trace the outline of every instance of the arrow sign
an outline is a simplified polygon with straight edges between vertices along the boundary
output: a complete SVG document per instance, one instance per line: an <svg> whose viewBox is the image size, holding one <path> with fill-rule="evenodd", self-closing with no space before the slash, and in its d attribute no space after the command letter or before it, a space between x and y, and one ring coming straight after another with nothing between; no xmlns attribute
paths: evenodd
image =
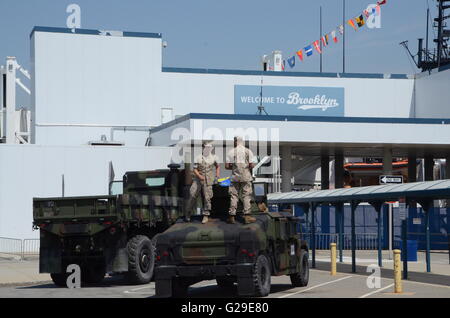
<svg viewBox="0 0 450 318"><path fill-rule="evenodd" d="M391 176L383 175L379 177L379 183L382 184L402 184L403 182L403 176Z"/></svg>

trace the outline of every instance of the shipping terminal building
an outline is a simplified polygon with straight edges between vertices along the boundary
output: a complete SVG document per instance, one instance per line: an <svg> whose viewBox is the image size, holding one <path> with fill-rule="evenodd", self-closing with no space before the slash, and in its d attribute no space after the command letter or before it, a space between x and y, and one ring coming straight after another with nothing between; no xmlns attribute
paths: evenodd
<svg viewBox="0 0 450 318"><path fill-rule="evenodd" d="M268 141L269 149L276 140L277 153L271 153L269 180L273 192L303 191L372 184L381 175L403 174L404 182L450 178L450 113L450 70L442 68L414 75L392 74L302 73L276 71L281 59L280 52L273 52L272 61L275 71L260 71L177 68L163 67L163 42L161 34L43 27L35 27L30 34L31 48L31 68L28 73L13 57L7 59L1 69L0 102L1 115L0 174L0 237L38 238L38 231L32 231L32 198L108 194L110 181L119 180L126 171L164 169L179 156L177 146L183 134L185 146L212 139L218 149L231 142L236 131L253 131L244 137L250 142ZM447 249L450 216L444 202L435 202L431 225L433 249ZM376 233L376 214L371 206L359 206L357 216L357 234ZM335 233L336 225L333 208L323 207L317 215L317 233ZM409 236L422 244L423 212L420 207L409 213ZM388 232L393 230L394 240L399 239L399 220L383 221L384 243L388 245ZM16 102L16 90L22 89L31 94L31 107L23 108ZM385 208L383 220L388 220L389 209Z"/></svg>

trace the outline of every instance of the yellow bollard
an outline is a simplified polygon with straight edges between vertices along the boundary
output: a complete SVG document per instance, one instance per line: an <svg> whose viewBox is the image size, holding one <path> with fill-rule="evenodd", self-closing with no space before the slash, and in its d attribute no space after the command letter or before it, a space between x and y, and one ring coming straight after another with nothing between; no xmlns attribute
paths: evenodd
<svg viewBox="0 0 450 318"><path fill-rule="evenodd" d="M402 273L401 266L401 251L397 249L393 251L394 255L394 292L397 293L402 293L403 291L402 286L402 282L401 271Z"/></svg>
<svg viewBox="0 0 450 318"><path fill-rule="evenodd" d="M331 250L331 276L336 276L337 272L336 261L337 256L336 249L337 244L336 243L332 243L330 244Z"/></svg>

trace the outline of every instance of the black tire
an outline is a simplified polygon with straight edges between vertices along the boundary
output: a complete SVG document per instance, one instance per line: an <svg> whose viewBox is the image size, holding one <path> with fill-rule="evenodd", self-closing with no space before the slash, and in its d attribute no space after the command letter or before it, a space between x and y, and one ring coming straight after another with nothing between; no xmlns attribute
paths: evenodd
<svg viewBox="0 0 450 318"><path fill-rule="evenodd" d="M154 245L150 239L146 236L142 235L136 235L129 240L127 245L128 255L128 271L126 275L128 282L135 284L145 284L150 282L153 275L155 259L155 249Z"/></svg>
<svg viewBox="0 0 450 318"><path fill-rule="evenodd" d="M228 289L233 287L235 282L236 282L236 279L232 277L217 277L216 280L218 287L225 289Z"/></svg>
<svg viewBox="0 0 450 318"><path fill-rule="evenodd" d="M300 259L300 270L298 273L292 274L290 275L291 283L293 287L304 287L308 285L309 279L309 259L308 252L304 250L301 250Z"/></svg>
<svg viewBox="0 0 450 318"><path fill-rule="evenodd" d="M52 280L56 286L61 287L67 287L67 279L69 274L67 273L51 273L50 275Z"/></svg>
<svg viewBox="0 0 450 318"><path fill-rule="evenodd" d="M84 266L81 269L81 280L83 283L92 284L97 284L101 282L104 278L106 273L105 266L102 264L92 264Z"/></svg>
<svg viewBox="0 0 450 318"><path fill-rule="evenodd" d="M255 296L264 297L268 296L270 292L271 286L271 270L269 261L265 255L259 255L254 266L253 281L255 293Z"/></svg>
<svg viewBox="0 0 450 318"><path fill-rule="evenodd" d="M173 279L172 280L172 298L186 298L188 295L188 291L189 285L187 282L180 278L175 278Z"/></svg>

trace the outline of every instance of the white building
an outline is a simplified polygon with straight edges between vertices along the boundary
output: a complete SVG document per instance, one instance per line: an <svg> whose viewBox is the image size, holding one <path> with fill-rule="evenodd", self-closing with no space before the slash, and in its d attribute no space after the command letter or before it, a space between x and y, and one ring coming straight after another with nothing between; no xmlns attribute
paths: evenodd
<svg viewBox="0 0 450 318"><path fill-rule="evenodd" d="M218 128L225 137L227 128L279 128L280 153L283 159L283 190L289 190L291 179L301 167L292 158L311 155L322 156L326 166L332 156L341 161L345 156L406 156L447 158L450 151L450 91L446 89L450 84L450 70L412 76L393 74L356 74L269 72L237 70L193 69L162 67L162 34L88 30L36 27L31 34L31 88L32 100L29 145L0 144L0 237L36 237L38 233L31 231L33 197L60 196L62 192L62 174L64 178L65 195L100 195L108 192L108 164L112 162L117 180L125 171L164 168L173 158L173 145L177 142L172 135L175 128L183 127L192 132L191 139L201 141L207 128ZM1 132L6 141L22 135L24 128L8 123L7 115L17 111L5 85L0 86L3 121ZM265 79L262 90L263 102L268 115L257 115L261 91L261 75ZM7 67L1 70L2 85L12 76ZM202 126L199 137L194 136L195 121ZM213 138L219 143L230 138Z"/></svg>

